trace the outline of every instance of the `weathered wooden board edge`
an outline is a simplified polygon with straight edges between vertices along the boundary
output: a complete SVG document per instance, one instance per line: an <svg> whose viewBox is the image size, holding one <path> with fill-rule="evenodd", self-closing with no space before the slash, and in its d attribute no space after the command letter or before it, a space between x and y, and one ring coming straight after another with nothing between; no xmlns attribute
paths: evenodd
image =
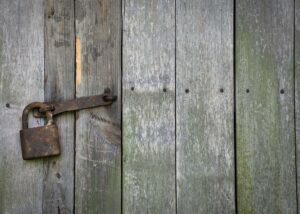
<svg viewBox="0 0 300 214"><path fill-rule="evenodd" d="M204 0L196 1L176 0L176 8L176 78L176 115L177 175L177 213L235 213L235 175L234 130L234 79L233 60L234 4L233 0L219 1L208 1Z"/></svg>
<svg viewBox="0 0 300 214"><path fill-rule="evenodd" d="M73 99L75 95L75 36L74 21L74 0L67 0L57 1L47 0L44 2L45 36L45 101L57 101ZM55 120L58 126L61 151L60 157L45 159L44 162L43 201L43 213L73 213L74 201L74 146L75 122L74 113L66 113L58 116Z"/></svg>
<svg viewBox="0 0 300 214"><path fill-rule="evenodd" d="M121 213L121 103L121 29L122 25L121 14L121 0L114 0L110 1L104 0L92 0L88 1L78 0L75 3L76 39L76 97L101 94L106 87L110 87L114 94L118 96L118 100L111 106L81 111L76 114L76 135L75 190L75 213Z"/></svg>
<svg viewBox="0 0 300 214"><path fill-rule="evenodd" d="M297 213L296 188L294 114L294 77L293 73L294 61L293 49L294 33L294 1L252 1L245 0L236 2L236 51L237 129L237 196L238 212L253 213L272 213L276 212L291 213Z"/></svg>
<svg viewBox="0 0 300 214"><path fill-rule="evenodd" d="M0 125L0 213L42 213L43 167L43 162L39 160L31 161L26 161L22 160L19 132L21 128L21 117L23 108L29 103L35 101L42 101L44 96L44 17L43 2L38 0L25 1L19 0L13 0L9 1L1 0L0 3L0 118L1 116ZM41 120L36 120L30 119L30 126L36 126L41 124Z"/></svg>
<svg viewBox="0 0 300 214"><path fill-rule="evenodd" d="M299 212L300 208L300 2L299 0L295 0L295 11L294 9L295 15L295 40L294 47L295 71L295 116L296 136L296 143L297 171L297 187L298 209Z"/></svg>
<svg viewBox="0 0 300 214"><path fill-rule="evenodd" d="M159 1L150 1L126 0L123 4L123 128L123 176L123 213L176 213L176 199L175 190L176 186L175 163L175 0Z"/></svg>

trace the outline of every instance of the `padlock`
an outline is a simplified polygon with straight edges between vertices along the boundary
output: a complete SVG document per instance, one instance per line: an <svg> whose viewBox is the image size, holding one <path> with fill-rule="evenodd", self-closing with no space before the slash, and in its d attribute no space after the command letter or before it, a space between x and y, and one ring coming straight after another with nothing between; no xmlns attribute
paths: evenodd
<svg viewBox="0 0 300 214"><path fill-rule="evenodd" d="M22 117L22 130L20 130L21 146L23 159L26 160L41 158L60 155L60 149L58 132L58 128L54 122L52 118L52 112L48 111L45 113L48 121L46 125L40 127L28 128L28 115L31 110L38 108L45 108L45 104L38 102L34 102L25 107Z"/></svg>
<svg viewBox="0 0 300 214"><path fill-rule="evenodd" d="M24 160L34 159L60 155L60 150L58 128L54 123L52 117L65 112L70 112L89 108L93 108L101 106L107 106L111 105L118 98L112 94L110 89L106 88L103 94L99 95L90 96L77 98L71 100L55 102L50 102L44 103L38 102L34 102L27 105L23 111L22 120L22 128L24 128L20 131L21 145L22 155ZM28 116L29 112L36 110L38 111L33 112L34 117L39 118L47 118L47 125L39 127L32 128L28 128Z"/></svg>

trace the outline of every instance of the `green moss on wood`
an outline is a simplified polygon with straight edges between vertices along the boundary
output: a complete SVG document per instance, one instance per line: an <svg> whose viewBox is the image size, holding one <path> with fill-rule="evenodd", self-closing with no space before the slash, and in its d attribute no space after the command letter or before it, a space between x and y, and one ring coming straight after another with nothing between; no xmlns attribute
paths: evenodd
<svg viewBox="0 0 300 214"><path fill-rule="evenodd" d="M262 41L261 34L253 33L255 27L247 21L239 17L239 23L237 26L237 52L236 50L237 83L237 190L238 210L246 214L259 213L263 210L271 212L281 213L288 208L284 207L286 202L284 186L288 188L293 188L289 181L283 179L284 175L283 169L286 170L290 168L294 157L293 153L287 157L282 155L283 149L292 150L293 131L284 126L285 122L286 114L282 119L282 113L283 107L290 111L288 113L292 117L292 101L285 96L285 104L281 100L283 95L279 94L281 78L285 77L287 82L292 81L292 74L291 70L292 61L288 62L286 70L279 71L280 62L278 59L278 52L274 47L274 43L266 38ZM287 91L291 91L290 85L288 82L285 85ZM250 92L246 93L246 88L250 88ZM291 140L286 142L287 137ZM248 29L252 29L251 33Z"/></svg>

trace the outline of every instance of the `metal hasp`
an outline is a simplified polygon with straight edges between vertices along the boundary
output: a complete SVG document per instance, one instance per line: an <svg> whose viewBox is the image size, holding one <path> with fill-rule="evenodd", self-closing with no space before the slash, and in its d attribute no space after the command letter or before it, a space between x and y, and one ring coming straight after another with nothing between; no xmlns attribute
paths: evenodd
<svg viewBox="0 0 300 214"><path fill-rule="evenodd" d="M84 97L79 98L67 101L55 102L35 102L31 103L24 108L22 116L22 130L20 130L20 134L22 155L23 159L26 160L48 157L60 155L60 150L58 128L51 117L61 113L74 111L102 106L108 106L112 104L118 97L112 95L110 89L105 89L103 94L99 95ZM28 128L28 114L35 109L34 116L38 118L47 118L48 122L45 126L30 128Z"/></svg>

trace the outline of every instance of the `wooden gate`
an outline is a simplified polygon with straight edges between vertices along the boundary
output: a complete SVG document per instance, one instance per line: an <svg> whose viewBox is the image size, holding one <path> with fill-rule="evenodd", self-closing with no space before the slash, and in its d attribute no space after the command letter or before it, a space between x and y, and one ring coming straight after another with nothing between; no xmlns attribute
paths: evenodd
<svg viewBox="0 0 300 214"><path fill-rule="evenodd" d="M108 213L179 213L298 213L297 169L300 165L298 156L300 149L300 0L292 0L125 0L0 0L0 213ZM119 99L111 106L64 114L55 118L59 128L62 153L60 157L23 162L20 147L21 113L25 105L33 101L65 100L90 95L101 94L106 87L110 87ZM43 125L43 120L30 118L31 126Z"/></svg>

